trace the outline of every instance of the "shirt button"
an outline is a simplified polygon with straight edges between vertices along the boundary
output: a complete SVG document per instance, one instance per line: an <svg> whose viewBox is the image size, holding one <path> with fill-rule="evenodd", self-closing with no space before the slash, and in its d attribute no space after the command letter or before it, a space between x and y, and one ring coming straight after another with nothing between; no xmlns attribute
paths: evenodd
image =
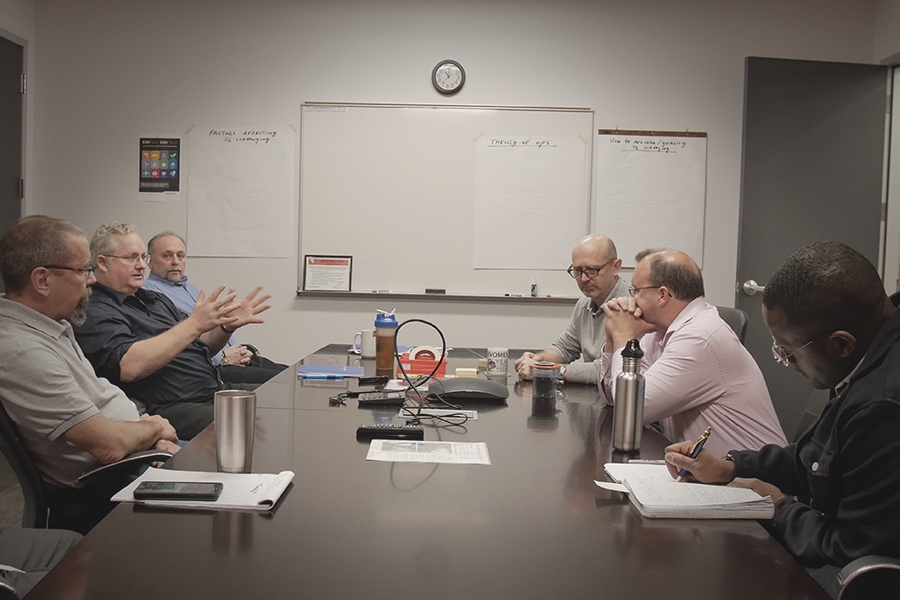
<svg viewBox="0 0 900 600"><path fill-rule="evenodd" d="M817 472L819 467L819 466L818 462L814 462L811 466L811 468L813 472Z"/></svg>

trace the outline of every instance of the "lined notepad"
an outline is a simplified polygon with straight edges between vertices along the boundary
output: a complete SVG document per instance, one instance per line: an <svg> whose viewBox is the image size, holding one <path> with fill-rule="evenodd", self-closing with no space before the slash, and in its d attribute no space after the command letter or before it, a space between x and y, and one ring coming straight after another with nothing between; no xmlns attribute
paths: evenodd
<svg viewBox="0 0 900 600"><path fill-rule="evenodd" d="M604 468L611 478L624 486L630 500L642 515L649 518L737 519L768 519L774 516L774 504L771 497L763 497L749 489L695 483L677 482L670 475L665 465L624 463L607 463ZM597 485L610 489L618 489L615 485L597 481Z"/></svg>

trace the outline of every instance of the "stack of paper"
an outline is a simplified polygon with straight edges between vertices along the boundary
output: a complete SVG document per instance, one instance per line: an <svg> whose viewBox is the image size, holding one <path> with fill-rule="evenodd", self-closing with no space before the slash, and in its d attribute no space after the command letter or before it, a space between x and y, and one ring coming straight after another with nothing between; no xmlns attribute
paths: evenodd
<svg viewBox="0 0 900 600"><path fill-rule="evenodd" d="M610 477L622 485L596 481L597 485L609 489L627 492L631 501L641 514L650 518L738 519L768 519L774 516L774 506L771 497L763 497L749 489L695 483L677 482L670 475L665 465L646 464L609 463L604 466Z"/></svg>
<svg viewBox="0 0 900 600"><path fill-rule="evenodd" d="M292 471L284 471L278 474L230 473L183 471L164 469L148 468L145 473L112 497L112 501L123 502L130 502L148 505L208 510L222 509L271 510L295 476ZM144 481L183 482L218 482L223 484L223 490L218 499L213 501L191 500L140 500L134 498L133 491Z"/></svg>

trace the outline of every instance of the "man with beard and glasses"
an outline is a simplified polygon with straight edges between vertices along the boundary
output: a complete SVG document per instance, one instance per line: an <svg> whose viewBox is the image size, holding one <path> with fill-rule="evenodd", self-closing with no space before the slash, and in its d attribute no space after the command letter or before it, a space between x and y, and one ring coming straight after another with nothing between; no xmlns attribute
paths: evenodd
<svg viewBox="0 0 900 600"><path fill-rule="evenodd" d="M98 378L75 340L70 322L84 323L91 287L95 282L87 239L81 229L61 219L37 215L16 220L0 240L0 270L7 290L0 300L0 338L4 342L5 358L0 367L0 399L44 479L49 498L51 526L86 532L112 508L108 498L122 487L125 474L95 480L86 486L76 480L83 472L119 460L135 452L154 448L175 453L178 449L176 431L162 416L140 416L134 405L122 391L103 378Z"/></svg>
<svg viewBox="0 0 900 600"><path fill-rule="evenodd" d="M141 288L163 294L168 297L177 308L187 315L191 314L200 296L201 290L189 282L186 273L187 254L185 240L170 230L156 235L150 239L147 245L150 273L143 283ZM258 353L254 347L240 344L232 334L226 343L224 348L211 357L211 361L217 368L224 383L244 386L264 383L285 369L287 365L276 363Z"/></svg>

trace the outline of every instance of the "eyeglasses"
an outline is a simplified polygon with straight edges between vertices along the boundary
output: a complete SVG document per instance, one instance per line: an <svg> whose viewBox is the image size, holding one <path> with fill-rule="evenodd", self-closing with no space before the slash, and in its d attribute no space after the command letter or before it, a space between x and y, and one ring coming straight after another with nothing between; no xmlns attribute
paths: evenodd
<svg viewBox="0 0 900 600"><path fill-rule="evenodd" d="M658 285L652 286L636 287L630 284L627 289L630 296L634 296L636 291L647 289L658 289L664 286Z"/></svg>
<svg viewBox="0 0 900 600"><path fill-rule="evenodd" d="M147 254L134 254L127 256L105 255L105 256L119 259L131 264L148 263L150 256Z"/></svg>
<svg viewBox="0 0 900 600"><path fill-rule="evenodd" d="M567 269L567 273L574 279L580 279L584 274L590 279L596 278L605 267L615 260L615 258L609 259L598 267L575 267L571 266Z"/></svg>
<svg viewBox="0 0 900 600"><path fill-rule="evenodd" d="M76 268L78 267L73 267L54 265L43 265L42 268L65 270L79 272L86 278L97 269L93 266L84 267Z"/></svg>
<svg viewBox="0 0 900 600"><path fill-rule="evenodd" d="M781 344L777 343L773 337L772 351L773 357L777 363L785 367L789 367L791 364L791 358L802 350L808 346L820 336L815 336L795 351L788 353L786 349Z"/></svg>

